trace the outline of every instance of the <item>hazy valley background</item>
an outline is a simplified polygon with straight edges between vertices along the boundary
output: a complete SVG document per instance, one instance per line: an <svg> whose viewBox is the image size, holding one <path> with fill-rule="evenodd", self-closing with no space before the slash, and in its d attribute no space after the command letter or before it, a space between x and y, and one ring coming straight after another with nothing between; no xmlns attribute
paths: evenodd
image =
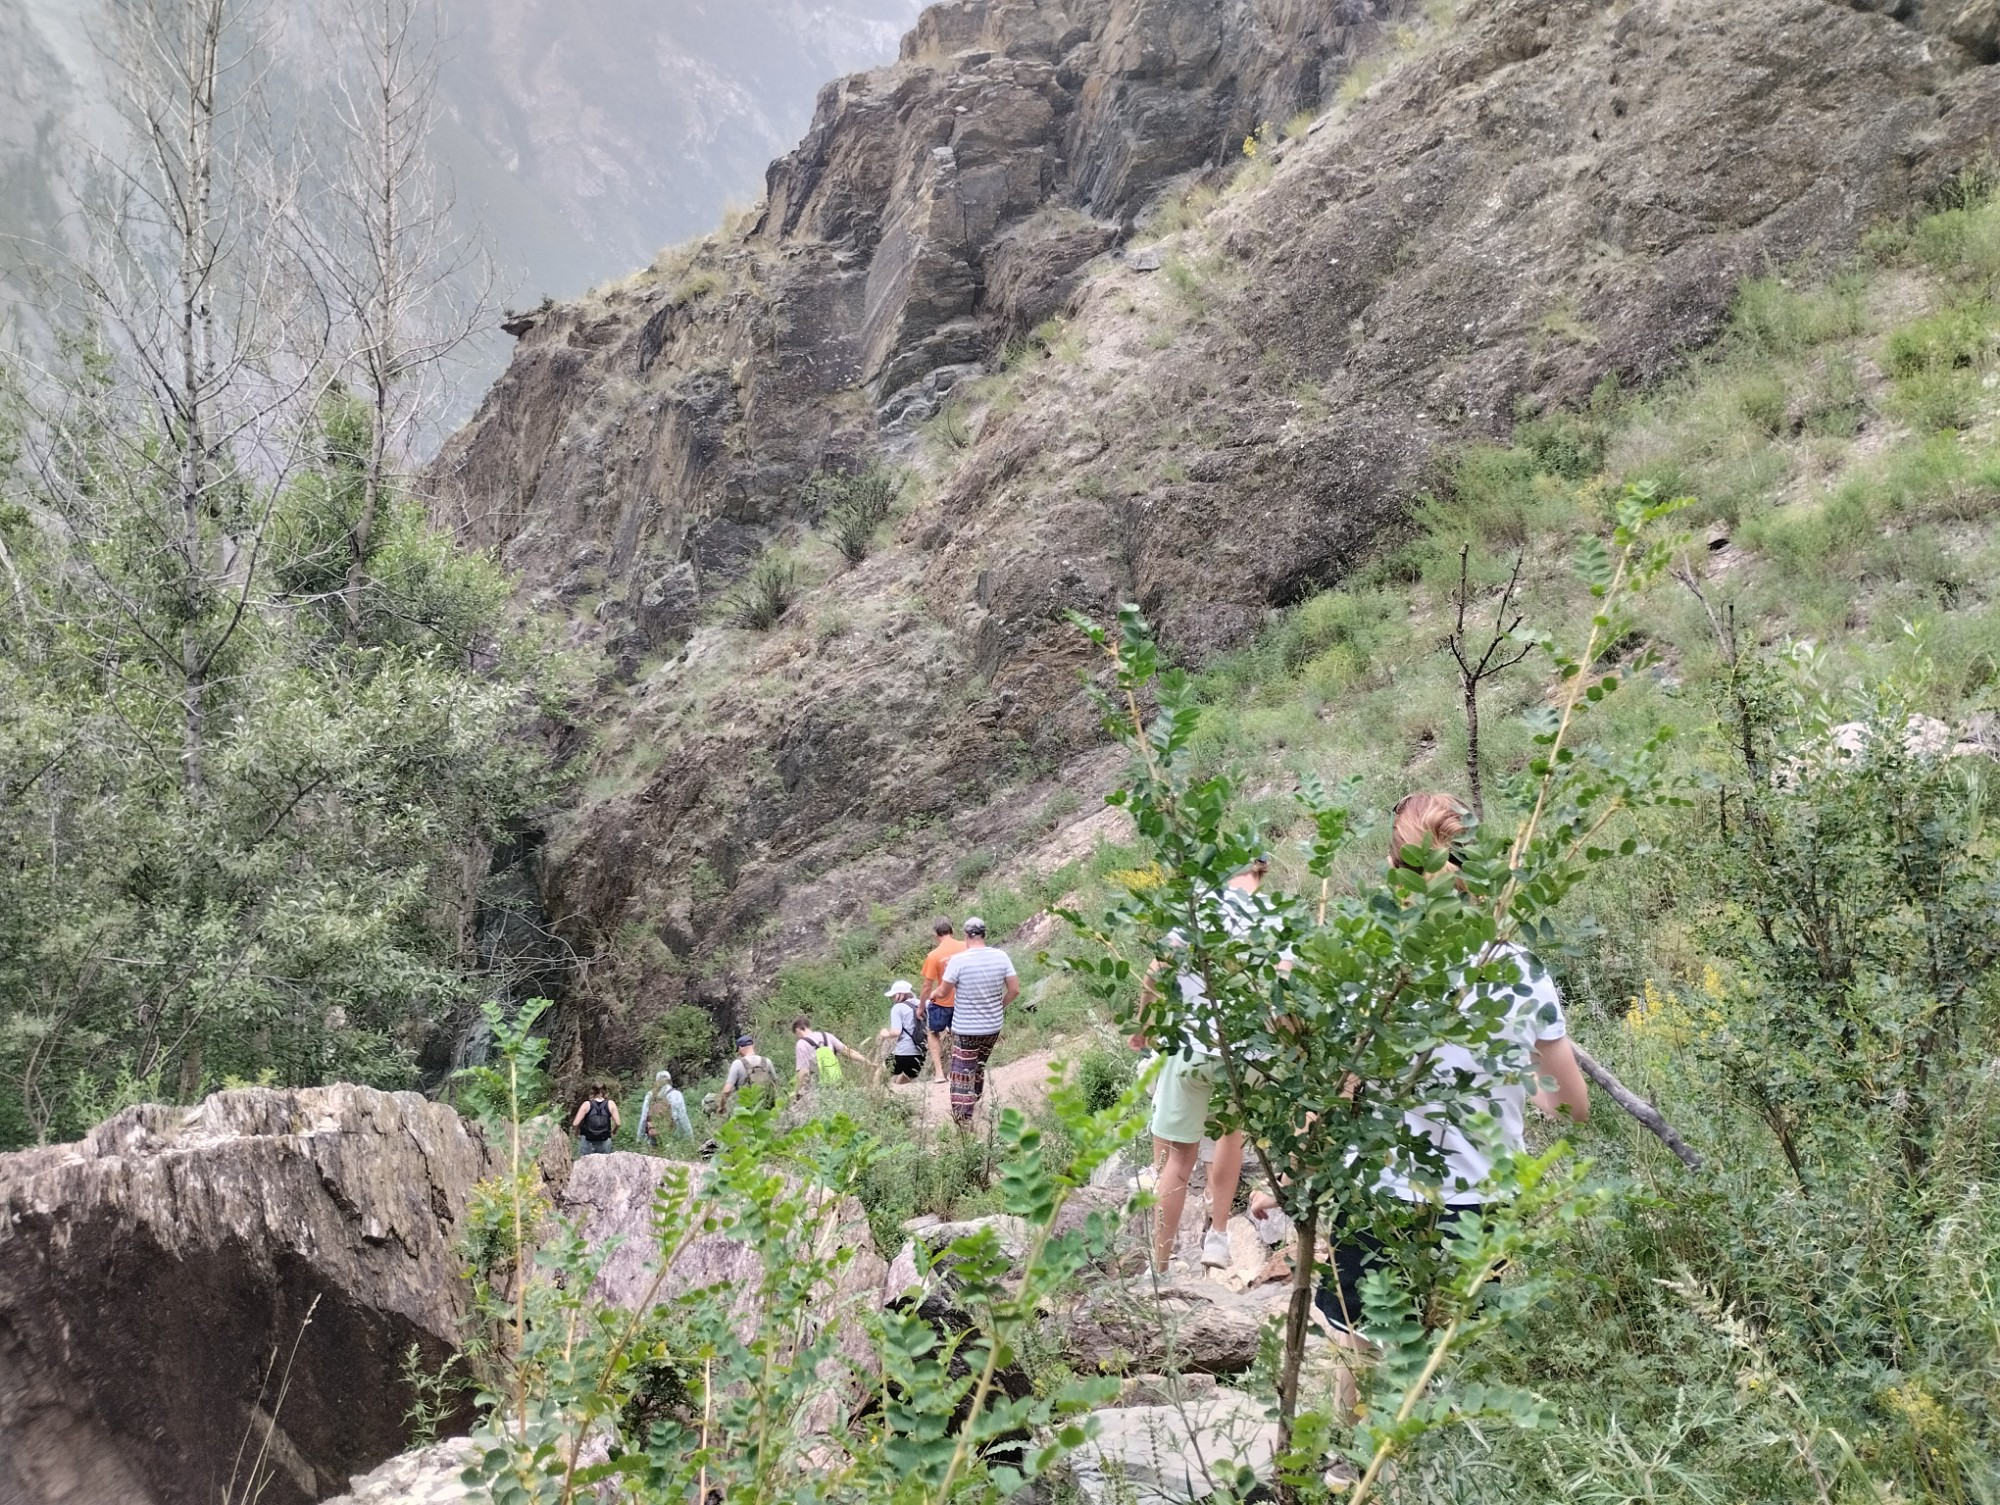
<svg viewBox="0 0 2000 1505"><path fill-rule="evenodd" d="M755 202L766 164L796 143L827 80L891 60L920 0L725 0L442 0L441 110L431 152L456 192L458 228L468 237L483 233L497 266L499 300L529 306L546 296L565 298L647 263L661 247L709 229L729 204ZM0 300L17 316L28 301L23 268L77 242L75 184L90 153L125 154L125 133L102 48L108 29L108 0L0 0L0 203ZM328 5L299 0L284 8L274 48L279 98L309 99L330 65ZM506 360L508 342L496 334L470 347L451 417L462 417Z"/></svg>

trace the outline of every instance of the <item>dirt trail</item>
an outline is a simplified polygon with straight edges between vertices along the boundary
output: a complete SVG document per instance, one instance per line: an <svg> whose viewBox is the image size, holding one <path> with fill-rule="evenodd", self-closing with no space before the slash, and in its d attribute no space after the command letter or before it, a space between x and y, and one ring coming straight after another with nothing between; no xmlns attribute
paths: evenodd
<svg viewBox="0 0 2000 1505"><path fill-rule="evenodd" d="M1029 1114L1046 1102L1050 1064L1066 1051L1062 1043L1024 1055L988 1070L986 1086L976 1121L980 1128L1002 1107L1011 1106ZM943 1079L928 1082L895 1084L891 1088L898 1096L920 1100L919 1121L941 1123L949 1118L949 1083Z"/></svg>

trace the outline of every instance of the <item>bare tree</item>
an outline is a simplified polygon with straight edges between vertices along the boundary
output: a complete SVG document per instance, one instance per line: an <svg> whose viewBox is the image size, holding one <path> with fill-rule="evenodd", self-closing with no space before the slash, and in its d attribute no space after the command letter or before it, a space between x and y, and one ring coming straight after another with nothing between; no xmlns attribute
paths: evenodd
<svg viewBox="0 0 2000 1505"><path fill-rule="evenodd" d="M1524 662L1536 644L1514 637L1525 617L1514 608L1525 555L1518 554L1498 601L1485 645L1475 653L1466 618L1472 595L1469 578L1469 546L1461 547L1460 580L1454 597L1455 623L1443 644L1457 665L1467 732L1466 766L1470 800L1476 817L1484 821L1479 715L1479 696L1482 685ZM1635 1093L1573 1038L1571 1044L1580 1068L1625 1111L1657 1137L1690 1169L1700 1170L1703 1163L1656 1107Z"/></svg>
<svg viewBox="0 0 2000 1505"><path fill-rule="evenodd" d="M69 280L70 326L36 388L39 410L28 454L44 497L76 547L72 560L142 652L176 686L182 782L191 796L203 789L206 728L214 680L254 608L275 500L295 453L298 404L314 380L315 300L283 238L269 233L297 180L271 151L261 104L267 18L247 0L113 0L106 52L132 138L130 155L96 155L82 192L85 243Z"/></svg>
<svg viewBox="0 0 2000 1505"><path fill-rule="evenodd" d="M1455 626L1443 644L1452 655L1458 668L1467 733L1466 765L1470 799L1475 815L1484 820L1482 771L1480 749L1479 694L1483 681L1496 678L1523 661L1534 648L1533 642L1521 643L1514 636L1524 617L1515 611L1511 621L1506 620L1515 600L1524 556L1518 553L1509 578L1496 606L1492 627L1485 647L1474 655L1465 617L1471 596L1469 581L1469 543L1461 548L1460 579L1455 597L1456 611Z"/></svg>
<svg viewBox="0 0 2000 1505"><path fill-rule="evenodd" d="M346 59L333 84L333 146L320 163L319 190L299 226L312 250L316 274L342 326L341 375L363 396L372 417L358 513L349 524L343 604L350 641L359 634L367 567L384 498L403 484L410 448L440 404L443 370L489 314L493 275L482 245L454 230L452 193L434 166L429 147L438 116L438 76L444 39L436 0L333 0L331 52Z"/></svg>

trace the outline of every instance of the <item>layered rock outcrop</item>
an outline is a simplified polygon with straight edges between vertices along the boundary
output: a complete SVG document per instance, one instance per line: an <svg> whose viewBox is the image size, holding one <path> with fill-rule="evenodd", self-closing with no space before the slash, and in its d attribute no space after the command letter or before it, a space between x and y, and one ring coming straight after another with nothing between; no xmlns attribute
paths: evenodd
<svg viewBox="0 0 2000 1505"><path fill-rule="evenodd" d="M406 1353L433 1372L463 1339L469 1292L455 1251L470 1187L497 1168L496 1155L455 1111L412 1094L339 1087L223 1092L190 1109L145 1106L123 1110L79 1143L0 1156L0 1500L12 1505L195 1505L242 1497L254 1466L266 1505L320 1500L405 1445Z"/></svg>
<svg viewBox="0 0 2000 1505"><path fill-rule="evenodd" d="M1077 673L1086 655L1064 612L1140 601L1178 655L1195 662L1245 641L1270 611L1340 578L1399 524L1455 444L1506 432L1520 406L1578 401L1606 378L1640 386L1716 333L1744 276L1847 254L1870 225L1904 213L2000 145L2000 70L1984 64L1977 14L1860 10L1822 0L1738 0L1692 9L1663 1L1475 0L1407 51L1388 40L1395 10L1207 0L959 0L926 13L897 67L830 87L806 143L772 169L768 201L746 225L595 299L547 314L437 472L439 505L470 538L493 545L605 660L603 765L593 798L548 848L548 907L589 967L587 1055L618 1069L635 1050L627 1005L695 1001L724 1014L745 982L879 901L954 878L967 858L1021 843L1055 788L1089 797L1111 777ZM760 549L811 524L805 477L888 455L917 463L923 480L890 545L852 571L809 553L805 597L766 635L733 632L717 614ZM1290 141L1265 140L1217 205L1137 259L1113 256L1148 197L1179 172L1222 183L1248 129L1320 100L1354 55L1372 49L1382 74ZM965 399L1008 333L1060 306L1063 338ZM947 402L961 405L934 445L913 445L907 426Z"/></svg>

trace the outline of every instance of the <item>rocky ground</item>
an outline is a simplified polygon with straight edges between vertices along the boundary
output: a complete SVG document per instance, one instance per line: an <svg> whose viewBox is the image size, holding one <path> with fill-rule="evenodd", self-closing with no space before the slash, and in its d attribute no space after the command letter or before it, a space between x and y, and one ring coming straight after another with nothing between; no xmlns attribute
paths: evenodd
<svg viewBox="0 0 2000 1505"><path fill-rule="evenodd" d="M1745 273L1842 257L1870 225L1908 210L1994 148L2000 105L1987 1L1889 14L1812 0L1734 0L1704 9L1568 0L1480 0L1419 15L1391 1L1222 7L1210 0L958 0L927 12L896 66L830 86L805 142L770 170L766 202L747 223L537 321L480 413L436 467L437 508L471 540L496 546L600 674L579 715L594 728L587 783L536 862L540 899L579 964L571 979L572 1066L635 1067L644 1019L683 1001L728 1017L778 962L825 947L829 932L980 862L1010 862L1113 779L1077 675L1088 659L1064 613L1142 602L1178 655L1195 662L1242 642L1271 610L1343 575L1395 530L1453 443L1504 432L1523 408L1583 400L1599 382L1650 383L1715 332ZM901 510L866 561L849 569L814 537L809 475L889 460L911 471ZM802 594L770 632L730 626L730 602L751 564L775 546L797 560Z"/></svg>
<svg viewBox="0 0 2000 1505"><path fill-rule="evenodd" d="M457 1251L474 1182L499 1170L499 1157L454 1110L407 1095L343 1088L221 1093L192 1110L128 1109L82 1142L0 1158L0 1498L42 1505L195 1505L228 1488L220 1468L249 1437L263 1500L307 1503L344 1487L355 1505L438 1505L458 1499L464 1452L452 1443L402 1456L411 1396L402 1363L411 1346L431 1373L463 1339L469 1295ZM1161 1440L1234 1425L1242 1408L1226 1396L1202 1401L1216 1416L1184 1423L1171 1405L1253 1365L1260 1331L1284 1301L1286 1275L1239 1218L1233 1266L1213 1273L1185 1264L1161 1282L1138 1274L1148 1234L1136 1220L1090 1290L1051 1316L1052 1342L1076 1372L1132 1375L1118 1406L1102 1414L1107 1458L1145 1443L1149 1456L1179 1456ZM756 1291L756 1255L721 1233L695 1238L663 1273L653 1257L652 1208L673 1163L627 1152L570 1162L559 1146L541 1168L554 1203L607 1257L594 1295L627 1308L699 1287ZM980 1225L914 1221L902 1250L878 1252L859 1205L848 1204L827 1237L857 1249L821 1309L850 1317L909 1301L949 1303L949 1287L918 1276L917 1244L937 1249ZM1067 1219L1126 1204L1128 1166L1079 1195ZM862 1397L830 1388L798 1420L814 1436ZM847 1323L852 1357L865 1373L874 1360L858 1321ZM1199 1186L1189 1204L1187 1249L1204 1214ZM1024 1241L999 1217L1003 1247Z"/></svg>

